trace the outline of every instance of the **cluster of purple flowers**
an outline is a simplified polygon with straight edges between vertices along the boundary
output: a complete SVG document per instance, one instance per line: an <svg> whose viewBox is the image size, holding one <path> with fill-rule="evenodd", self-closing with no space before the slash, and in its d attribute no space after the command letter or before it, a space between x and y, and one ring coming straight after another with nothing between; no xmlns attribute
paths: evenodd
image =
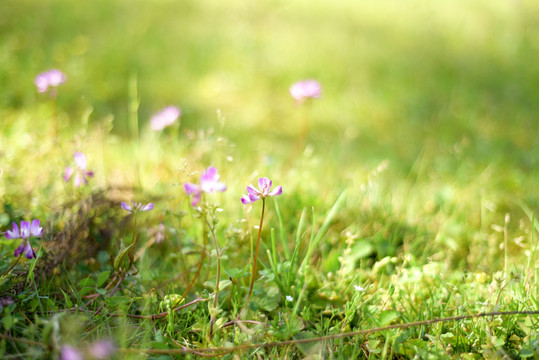
<svg viewBox="0 0 539 360"><path fill-rule="evenodd" d="M227 188L224 183L219 182L220 178L217 172L217 169L213 167L209 167L202 175L200 179L200 184L187 183L183 185L187 194L192 196L192 200L191 204L194 208L199 202L203 193L211 193L215 191L224 192ZM243 196L241 200L243 204L251 203L264 198L275 196L282 194L282 186L277 187L271 192L272 181L265 177L259 179L258 183L259 185L259 189L257 189L252 185L247 186L247 190L248 194Z"/></svg>
<svg viewBox="0 0 539 360"><path fill-rule="evenodd" d="M31 245L29 239L31 237L40 237L43 233L43 229L40 225L40 220L34 219L31 223L28 221L21 221L20 225L20 229L14 221L12 224L14 229L6 231L6 239L22 239L22 241L15 251L14 256L17 257L23 254L23 251L27 259L36 258L36 254Z"/></svg>
<svg viewBox="0 0 539 360"><path fill-rule="evenodd" d="M40 237L43 233L43 229L40 225L40 221L36 219L31 221L21 221L20 226L13 222L13 229L6 232L6 239L23 239L14 254L18 257L24 253L28 259L36 258L36 254L29 241L30 237ZM185 183L184 188L187 194L192 196L191 206L195 207L200 201L203 193L211 193L215 191L224 192L227 188L225 184L221 182L216 168L210 166L201 176L199 184ZM75 167L67 166L63 177L66 182L73 178L75 186L79 187L83 184L88 185L88 178L94 176L94 172L87 170L87 163L86 154L77 151L74 155ZM259 189L250 184L247 188L247 194L241 198L242 204L249 204L261 199L282 194L282 189L281 185L271 191L272 182L266 176L258 180ZM291 96L298 102L302 102L309 98L319 98L321 93L321 86L316 80L304 80L293 84L290 89ZM35 84L39 93L45 93L51 88L55 88L64 83L68 77L59 69L52 69L36 75ZM152 130L158 131L173 124L181 114L181 109L175 106L168 106L153 116L150 120L150 126ZM132 202L132 206L122 201L121 207L130 213L135 213L151 210L155 207L153 203L144 204Z"/></svg>

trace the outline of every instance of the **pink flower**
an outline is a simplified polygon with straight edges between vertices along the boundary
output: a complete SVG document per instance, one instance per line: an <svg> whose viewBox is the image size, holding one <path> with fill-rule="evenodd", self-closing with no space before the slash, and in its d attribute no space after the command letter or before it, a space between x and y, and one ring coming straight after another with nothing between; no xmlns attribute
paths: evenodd
<svg viewBox="0 0 539 360"><path fill-rule="evenodd" d="M74 179L75 186L79 187L83 181L86 185L88 184L87 177L93 177L94 173L91 171L87 171L87 162L85 154L80 152L76 152L74 156L76 166L73 168L68 166L65 169L64 179L66 182L69 181L72 175L75 174Z"/></svg>
<svg viewBox="0 0 539 360"><path fill-rule="evenodd" d="M155 131L159 131L173 124L181 114L181 109L177 107L173 106L166 107L158 113L153 116L150 121L150 125L151 129Z"/></svg>
<svg viewBox="0 0 539 360"><path fill-rule="evenodd" d="M37 75L34 82L36 86L39 93L45 93L49 87L56 87L61 84L65 82L67 77L64 73L57 69L52 69L41 73Z"/></svg>
<svg viewBox="0 0 539 360"><path fill-rule="evenodd" d="M14 229L6 231L5 235L6 239L18 239L20 238L24 241L19 245L15 251L14 256L17 257L24 253L27 259L36 258L36 255L28 239L32 236L36 237L40 237L43 233L43 229L40 225L40 220L34 219L31 223L28 221L21 221L20 225L20 229L14 221L12 224Z"/></svg>
<svg viewBox="0 0 539 360"><path fill-rule="evenodd" d="M217 172L217 169L213 167L209 167L202 175L200 181L200 185L189 183L184 184L184 188L187 194L193 196L192 203L191 201L192 206L196 206L200 200L203 192L210 193L216 191L224 192L227 188L224 183L219 182L220 178Z"/></svg>
<svg viewBox="0 0 539 360"><path fill-rule="evenodd" d="M248 194L243 196L241 200L243 204L246 204L254 202L260 199L265 199L266 197L277 196L282 194L282 186L278 186L272 191L270 191L272 185L272 181L271 181L266 177L259 179L258 183L259 185L259 189L257 189L252 185L248 185L247 190Z"/></svg>
<svg viewBox="0 0 539 360"><path fill-rule="evenodd" d="M68 345L65 345L61 347L60 356L60 360L84 360L84 357L81 351L76 348L73 347Z"/></svg>
<svg viewBox="0 0 539 360"><path fill-rule="evenodd" d="M321 94L321 87L319 83L315 80L309 79L310 80L305 80L297 82L292 85L289 90L291 96L300 103L304 102L308 98L319 98Z"/></svg>

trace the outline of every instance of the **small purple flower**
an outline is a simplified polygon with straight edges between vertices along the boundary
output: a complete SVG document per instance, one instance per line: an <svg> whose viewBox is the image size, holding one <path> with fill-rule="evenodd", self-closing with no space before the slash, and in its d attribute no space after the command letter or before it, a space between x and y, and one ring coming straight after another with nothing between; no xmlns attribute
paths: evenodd
<svg viewBox="0 0 539 360"><path fill-rule="evenodd" d="M79 152L74 153L75 166L74 168L69 166L65 168L64 181L69 181L72 175L75 174L74 179L75 186L79 187L83 181L86 186L88 184L87 177L93 177L94 173L91 171L87 171L87 162L85 154Z"/></svg>
<svg viewBox="0 0 539 360"><path fill-rule="evenodd" d="M68 345L64 345L61 347L60 356L60 360L84 360L84 356L80 350L74 347Z"/></svg>
<svg viewBox="0 0 539 360"><path fill-rule="evenodd" d="M292 85L289 90L291 96L300 103L304 102L308 98L319 98L321 94L321 87L319 83L315 80L305 80L297 82Z"/></svg>
<svg viewBox="0 0 539 360"><path fill-rule="evenodd" d="M200 185L189 183L184 184L184 187L187 194L193 196L192 203L191 201L192 206L196 206L200 200L202 193L210 193L216 191L224 192L227 188L224 183L219 182L220 178L217 172L217 169L213 167L209 167L202 175L200 181Z"/></svg>
<svg viewBox="0 0 539 360"><path fill-rule="evenodd" d="M137 203L133 201L132 202L132 206L124 202L121 202L121 206L122 208L130 213L137 213L143 211L149 211L153 209L154 208L154 204L153 203L149 203L145 205L141 203Z"/></svg>
<svg viewBox="0 0 539 360"><path fill-rule="evenodd" d="M45 93L49 87L56 87L61 84L65 82L67 77L64 73L57 69L52 69L41 73L37 75L34 82L36 86L39 93Z"/></svg>
<svg viewBox="0 0 539 360"><path fill-rule="evenodd" d="M155 114L150 120L150 125L151 129L155 131L159 131L173 124L181 114L181 109L177 107L173 106L166 107L158 113Z"/></svg>
<svg viewBox="0 0 539 360"><path fill-rule="evenodd" d="M43 229L40 225L40 220L34 219L31 223L28 221L21 221L20 225L20 229L14 221L13 224L13 229L5 232L6 239L17 239L21 238L23 241L14 252L14 256L17 257L24 253L27 259L36 258L36 255L28 239L32 236L36 237L40 237L43 233Z"/></svg>
<svg viewBox="0 0 539 360"><path fill-rule="evenodd" d="M88 350L92 357L98 359L105 359L109 357L115 353L117 349L115 344L109 340L100 340L102 341L97 341L89 345Z"/></svg>
<svg viewBox="0 0 539 360"><path fill-rule="evenodd" d="M282 186L278 186L272 191L270 191L272 185L272 181L271 181L266 177L258 179L259 190L252 185L248 185L247 190L248 194L243 196L241 200L243 204L248 204L267 197L276 196L282 194Z"/></svg>

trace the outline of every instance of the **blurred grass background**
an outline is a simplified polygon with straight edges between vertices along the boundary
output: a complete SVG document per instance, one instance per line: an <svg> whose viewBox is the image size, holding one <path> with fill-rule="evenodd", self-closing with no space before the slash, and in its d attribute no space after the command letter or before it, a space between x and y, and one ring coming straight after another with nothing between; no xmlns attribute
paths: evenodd
<svg viewBox="0 0 539 360"><path fill-rule="evenodd" d="M62 126L75 133L86 124L112 128L112 133L120 139L130 138L130 92L136 79L139 129L146 136L150 115L167 105L177 105L183 109L179 142L189 149L175 153L170 142L162 145L162 149L144 153L152 165L161 158L176 158L173 171L177 171L180 158L195 153L202 166L223 164L233 155L237 167L222 170L224 178L241 190L252 171L284 167L293 152L303 116L309 116L312 125L306 155L309 172L291 170L286 180L287 187L301 190L294 195L295 210L320 200L327 209L344 187L357 191L377 165L388 158L390 167L382 179L378 196L386 201L380 209L372 198L350 197L347 219L363 218L368 233L377 233L375 221L386 216L391 226L421 225L432 229L445 244L454 240L470 252L471 228L482 227L487 200L498 204L497 217L503 219L504 212L518 208L513 199L522 200L534 210L538 208L539 121L539 4L534 1L499 0L489 1L315 1L124 1L9 0L0 2L0 118L4 132L16 133L45 128L51 114L45 97L38 94L32 81L38 72L57 67L66 73L69 80L59 89L58 104ZM322 98L297 107L287 92L293 82L307 78L317 79L323 87ZM223 145L201 141L195 145L184 134L212 128L232 142ZM101 148L103 162L140 156L120 140L112 157ZM39 137L1 144L6 151L29 151ZM116 164L95 165L96 173L127 177ZM26 174L27 192L41 175ZM153 172L152 167L141 164L142 172ZM356 200L363 205L361 212L353 207ZM62 165L73 156L66 151ZM437 212L445 213L444 221L437 219ZM224 195L237 201L238 193ZM286 170L278 180L284 185ZM477 241L479 250L489 246Z"/></svg>

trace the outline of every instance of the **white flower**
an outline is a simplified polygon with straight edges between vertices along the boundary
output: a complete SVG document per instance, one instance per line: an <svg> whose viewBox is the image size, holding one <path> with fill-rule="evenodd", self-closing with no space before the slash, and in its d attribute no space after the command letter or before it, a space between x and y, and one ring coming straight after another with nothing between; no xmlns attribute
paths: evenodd
<svg viewBox="0 0 539 360"><path fill-rule="evenodd" d="M287 294L286 299L288 302L293 302L294 298L292 296L288 295Z"/></svg>

